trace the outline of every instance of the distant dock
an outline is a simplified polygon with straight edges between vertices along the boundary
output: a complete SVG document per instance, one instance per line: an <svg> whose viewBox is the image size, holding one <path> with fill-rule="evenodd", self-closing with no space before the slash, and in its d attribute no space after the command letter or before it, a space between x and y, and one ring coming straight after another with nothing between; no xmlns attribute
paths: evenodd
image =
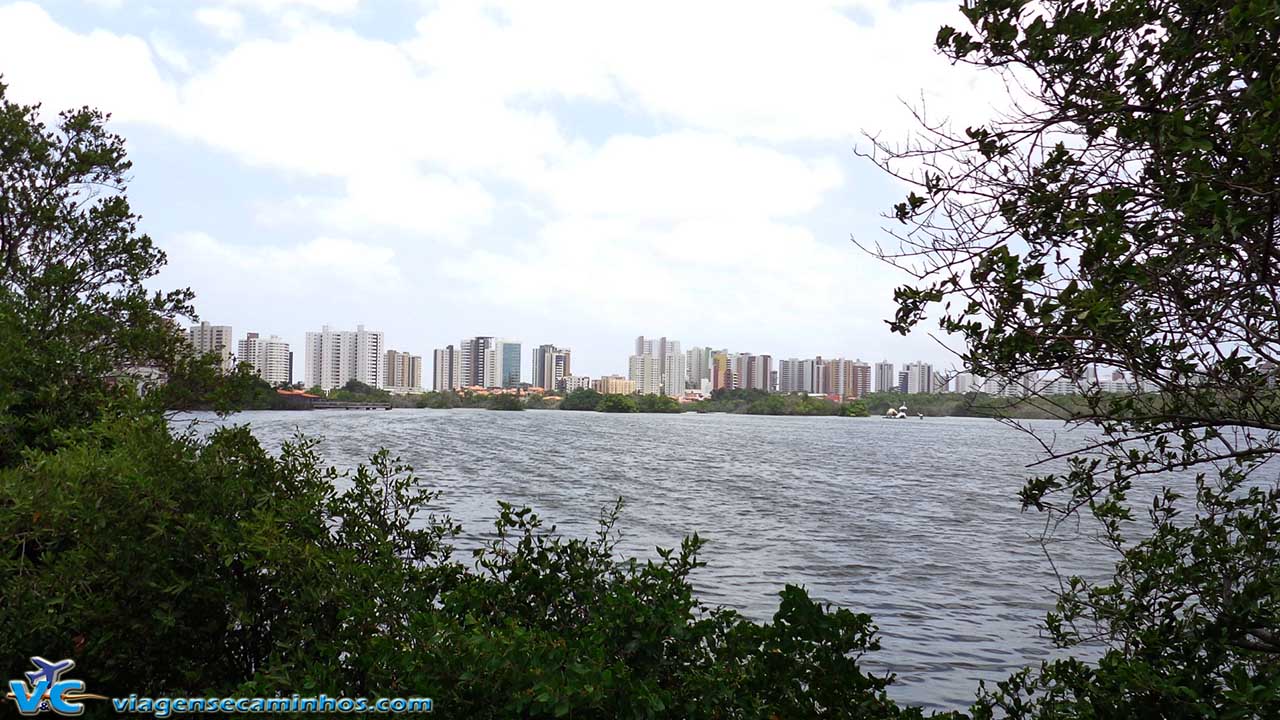
<svg viewBox="0 0 1280 720"><path fill-rule="evenodd" d="M310 408L317 410L337 409L354 410L388 410L392 409L391 403L363 402L319 400L310 403Z"/></svg>

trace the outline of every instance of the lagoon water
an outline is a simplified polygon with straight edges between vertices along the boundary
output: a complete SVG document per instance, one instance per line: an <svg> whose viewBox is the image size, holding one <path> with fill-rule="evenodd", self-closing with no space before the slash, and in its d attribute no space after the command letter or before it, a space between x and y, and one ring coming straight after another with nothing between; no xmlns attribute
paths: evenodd
<svg viewBox="0 0 1280 720"><path fill-rule="evenodd" d="M475 544L491 529L498 499L529 506L568 535L589 536L602 508L625 497L621 551L652 557L654 546L672 547L694 531L709 540L695 584L703 601L734 607L756 619L768 619L776 607L776 593L786 583L805 585L815 598L872 615L881 630L882 650L866 658L865 667L896 673L895 698L933 708L962 708L971 703L978 680L1002 680L1010 671L1047 658L1052 648L1039 629L1057 582L1040 542L1045 518L1033 512L1021 513L1016 495L1040 447L1031 437L991 420L956 418L894 420L713 415L615 415L553 411L397 410L389 411L247 412L228 421L247 424L270 449L299 432L322 439L319 449L330 464L351 468L382 445L414 466L420 476L444 492L443 505L468 533L459 545ZM1091 524L1058 531L1052 554L1061 571L1103 576L1114 560L1094 539ZM1044 421L1036 427L1052 433L1061 426Z"/></svg>

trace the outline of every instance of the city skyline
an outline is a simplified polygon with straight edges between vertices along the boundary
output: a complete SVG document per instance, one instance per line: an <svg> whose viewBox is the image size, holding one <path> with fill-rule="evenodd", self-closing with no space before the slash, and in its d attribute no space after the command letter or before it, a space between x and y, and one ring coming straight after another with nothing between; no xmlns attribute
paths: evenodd
<svg viewBox="0 0 1280 720"><path fill-rule="evenodd" d="M524 365L531 347L554 341L574 348L577 373L595 376L616 372L639 327L710 347L751 348L778 358L839 353L945 361L933 339L893 335L883 321L894 313L892 291L908 278L851 244L882 239L886 213L905 189L850 150L865 145L863 132L896 134L910 118L896 81L865 73L858 94L834 93L848 70L889 64L918 80L933 110L963 126L990 114L991 90L932 52L935 27L959 16L951 3L810 6L803 12L776 6L548 6L535 15L520 4L446 5L286 0L159 4L142 0L69 0L40 4L0 0L0 66L14 100L43 103L46 119L65 108L92 105L112 114L110 129L125 136L134 171L129 200L170 264L148 284L156 288L192 287L201 319L278 335L298 350L315 327L379 327L394 348L422 354L479 331L524 340ZM671 37L660 64L634 43L645 31ZM735 32L720 32L730 12ZM58 70L93 66L94 74Z"/></svg>
<svg viewBox="0 0 1280 720"><path fill-rule="evenodd" d="M554 390L558 383L540 384L539 378L587 378L620 377L635 380L637 391L647 394L680 394L687 389L698 390L697 381L702 378L706 389L743 387L782 392L832 393L854 395L883 391L879 378L882 365L892 371L900 365L889 360L869 361L838 354L786 358L700 345L683 350L679 339L635 337L633 351L621 368L595 374L573 371L571 346L544 343L530 349L528 366L520 356L524 341L490 336L475 336L426 352L391 349L384 333L358 324L354 331L335 330L330 324L306 333L301 354L290 351L295 346L274 334L264 338L259 331L248 331L237 341L233 325L213 324L206 320L183 331L197 351L220 353L226 370L236 363L249 363L256 373L276 385L284 375L305 385L332 389L352 378L373 386L409 390L457 389L470 386L500 387L533 386ZM956 375L955 369L936 368L930 363L918 360L902 364L893 388L898 389L905 371L915 365L927 368L928 382L917 379L906 392L933 392L936 377ZM685 379L678 392L666 388L668 372ZM663 351L671 358L648 365L638 359L655 356ZM549 368L544 375L539 369L540 355ZM295 363L303 365L301 374L292 368Z"/></svg>

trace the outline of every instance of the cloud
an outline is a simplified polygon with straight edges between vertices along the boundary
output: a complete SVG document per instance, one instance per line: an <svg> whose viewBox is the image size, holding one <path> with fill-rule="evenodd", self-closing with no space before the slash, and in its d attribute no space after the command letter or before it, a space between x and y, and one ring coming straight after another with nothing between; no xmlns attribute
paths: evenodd
<svg viewBox="0 0 1280 720"><path fill-rule="evenodd" d="M269 14L276 14L287 11L298 10L310 10L323 13L338 14L349 13L357 9L360 4L360 0L222 0L226 4L238 6Z"/></svg>
<svg viewBox="0 0 1280 720"><path fill-rule="evenodd" d="M233 40L238 38L242 35L244 28L244 19L240 12L230 8L222 7L201 7L195 13L195 18L199 23L208 28L220 37L226 40Z"/></svg>
<svg viewBox="0 0 1280 720"><path fill-rule="evenodd" d="M12 98L41 103L52 112L74 107L95 106L110 111L117 121L150 123L166 125L171 121L176 105L176 89L160 76L148 43L137 36L119 35L100 30L82 34L68 30L53 20L44 9L28 1L0 7L0 71L10 88Z"/></svg>
<svg viewBox="0 0 1280 720"><path fill-rule="evenodd" d="M184 74L190 72L191 64L184 51L168 34L160 32L152 32L149 36L150 45L156 56L174 69Z"/></svg>
<svg viewBox="0 0 1280 720"><path fill-rule="evenodd" d="M288 246L264 245L239 245L223 242L203 232L184 232L176 235L164 244L171 259L164 276L169 280L199 288L203 297L210 292L225 292L230 289L247 297L261 297L270 305L281 297L299 298L306 297L343 296L349 293L385 295L402 287L403 281L393 249L341 238L321 237Z"/></svg>
<svg viewBox="0 0 1280 720"><path fill-rule="evenodd" d="M139 14L134 34L70 31L30 1L0 6L0 65L17 99L45 101L50 109L89 104L251 165L244 193L220 194L213 185L191 188L236 219L237 244L169 227L173 276L199 289L203 302L249 313L282 297L304 309L312 325L349 295L357 303L376 296L388 307L415 307L428 292L446 314L459 297L477 298L475 305L683 335L692 342L709 326L767 353L769 341L862 337L880 330L874 319L890 315L891 277L843 243L849 216L834 209L834 198L867 180L841 161L863 129L893 137L911 125L899 99L920 99L964 122L985 115L994 93L968 69L951 67L931 50L936 27L957 15L952 2L744 3L461 2L422 3L423 17L413 26L378 27L357 0L211 0L193 12L196 22L227 42L188 47L167 41L175 31ZM283 226L321 237L284 245L275 235ZM271 25L265 38L248 32L252 22ZM415 268L413 287L398 272L411 262Z"/></svg>
<svg viewBox="0 0 1280 720"><path fill-rule="evenodd" d="M722 135L685 131L649 137L618 135L549 173L544 189L561 212L571 215L618 215L641 221L673 221L687 218L748 216L768 218L788 216L813 210L826 192L840 185L843 177L831 159L803 160L760 145L739 142Z"/></svg>
<svg viewBox="0 0 1280 720"><path fill-rule="evenodd" d="M344 194L336 197L300 196L288 205L268 207L261 216L267 221L290 223L316 221L349 232L356 232L378 227L448 240L455 243L462 242L470 229L485 225L491 218L496 200L478 183L471 180L458 180L436 173L426 174L407 168L386 168L349 177Z"/></svg>

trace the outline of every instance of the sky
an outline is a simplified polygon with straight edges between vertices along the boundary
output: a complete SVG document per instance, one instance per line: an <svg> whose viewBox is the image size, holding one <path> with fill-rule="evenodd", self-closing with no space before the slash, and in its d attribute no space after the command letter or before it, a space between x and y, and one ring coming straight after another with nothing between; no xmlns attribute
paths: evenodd
<svg viewBox="0 0 1280 720"><path fill-rule="evenodd" d="M523 341L527 379L529 348L547 343L572 348L575 375L623 374L637 334L783 358L816 356L955 364L952 356L923 330L905 338L888 331L893 289L908 278L852 244L887 242L885 213L907 190L853 151L870 147L866 136L905 141L912 131L911 105L962 128L992 116L1000 92L991 79L938 57L931 42L940 25L961 23L956 2L696 2L333 0L55 0L0 3L0 73L13 101L42 103L48 120L60 109L90 105L109 112L135 163L129 197L143 228L168 255L169 264L151 284L158 288L191 287L201 319L291 341L299 380L304 332L322 327L381 329L390 348L429 358L433 349L478 334Z"/></svg>

